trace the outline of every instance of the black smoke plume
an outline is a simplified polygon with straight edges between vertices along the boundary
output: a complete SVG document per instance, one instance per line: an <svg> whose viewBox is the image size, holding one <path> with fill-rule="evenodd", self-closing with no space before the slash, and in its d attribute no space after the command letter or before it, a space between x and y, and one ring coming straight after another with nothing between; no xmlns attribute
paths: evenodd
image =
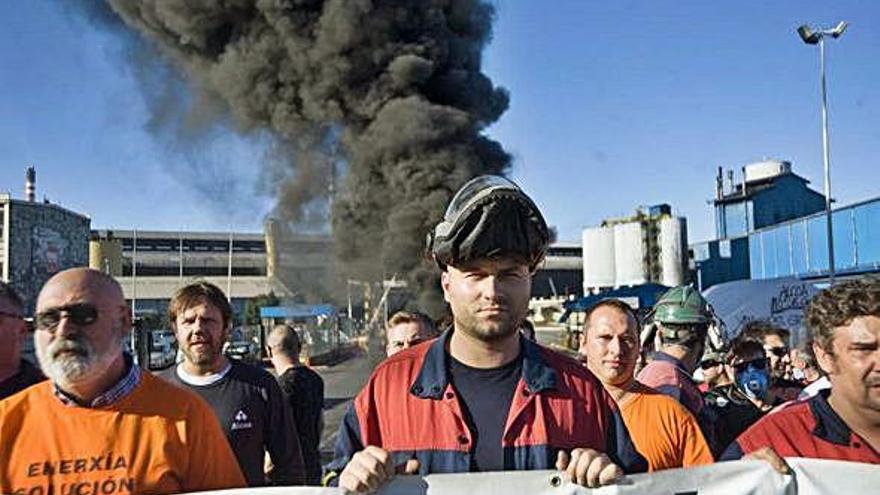
<svg viewBox="0 0 880 495"><path fill-rule="evenodd" d="M508 106L508 95L481 72L481 53L490 36L494 9L488 2L473 0L107 0L114 13L158 50L195 90L198 113L227 118L243 133L271 132L276 143L273 157L283 156L283 166L270 172L277 201L275 216L300 223L326 194L337 169L341 179L330 202L336 254L346 276L376 280L394 275L408 279L421 290L433 284L432 268L422 260L425 234L438 221L453 192L468 179L481 173L505 173L510 158L498 143L481 134L485 127L498 119ZM422 306L437 311L436 299L423 291ZM218 112L202 111L205 107L220 106Z"/></svg>

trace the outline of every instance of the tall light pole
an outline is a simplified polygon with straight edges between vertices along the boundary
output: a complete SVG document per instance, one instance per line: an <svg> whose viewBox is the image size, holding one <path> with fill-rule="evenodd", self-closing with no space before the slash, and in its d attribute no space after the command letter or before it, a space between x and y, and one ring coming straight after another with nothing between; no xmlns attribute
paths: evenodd
<svg viewBox="0 0 880 495"><path fill-rule="evenodd" d="M841 21L836 27L829 29L818 29L814 31L807 25L800 26L797 31L802 40L807 44L813 45L818 44L820 55L820 75L823 131L824 191L826 206L827 239L829 270L829 284L834 285L835 269L832 226L830 181L830 157L826 84L825 69L825 51L824 40L827 35L835 39L841 36L848 26L847 21Z"/></svg>

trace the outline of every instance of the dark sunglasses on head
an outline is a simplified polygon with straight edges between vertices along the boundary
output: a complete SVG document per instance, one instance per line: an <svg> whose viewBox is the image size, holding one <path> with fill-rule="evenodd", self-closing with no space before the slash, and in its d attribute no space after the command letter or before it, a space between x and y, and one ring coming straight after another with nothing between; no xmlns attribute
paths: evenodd
<svg viewBox="0 0 880 495"><path fill-rule="evenodd" d="M715 360L707 360L700 363L700 367L703 369L708 369L714 367L715 367L721 364L721 361Z"/></svg>
<svg viewBox="0 0 880 495"><path fill-rule="evenodd" d="M735 370L739 371L744 369L748 367L752 367L758 369L766 369L768 364L767 358L761 358L739 363L734 365Z"/></svg>
<svg viewBox="0 0 880 495"><path fill-rule="evenodd" d="M789 348L782 346L778 347L765 347L766 351L778 357L783 357L789 353Z"/></svg>
<svg viewBox="0 0 880 495"><path fill-rule="evenodd" d="M98 317L98 310L96 306L88 303L79 303L50 309L36 314L35 323L37 329L46 330L51 330L57 327L64 315L74 324L78 326L85 326L90 325L96 321Z"/></svg>

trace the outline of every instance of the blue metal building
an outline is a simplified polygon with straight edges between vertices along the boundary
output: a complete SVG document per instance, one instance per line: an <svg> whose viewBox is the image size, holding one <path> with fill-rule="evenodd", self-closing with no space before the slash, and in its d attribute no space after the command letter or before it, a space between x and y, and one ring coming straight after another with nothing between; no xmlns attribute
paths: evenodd
<svg viewBox="0 0 880 495"><path fill-rule="evenodd" d="M743 179L741 183L734 185L730 171L728 187L724 187L721 168L716 179L716 197L714 201L717 239L727 239L742 236L759 229L824 210L825 206L825 196L808 188L809 180L792 173L790 161L764 161L745 166L742 173Z"/></svg>
<svg viewBox="0 0 880 495"><path fill-rule="evenodd" d="M807 181L793 174L787 162L761 162L759 170L745 168L744 184L729 186L730 192L725 192L718 173L718 198L715 202L718 239L690 245L692 261L699 287L704 290L718 283L748 279L759 280L793 276L799 278L822 278L827 276L829 267L826 239L826 216L824 210L824 196L806 188ZM880 271L880 196L863 202L834 209L832 213L832 225L835 256L835 272L842 275ZM738 191L742 195L739 202L733 200Z"/></svg>
<svg viewBox="0 0 880 495"><path fill-rule="evenodd" d="M826 235L827 228L825 212L821 212L760 230L748 235L749 253L749 272L752 279L766 279L789 276L804 278L821 278L827 276L829 267ZM836 274L843 275L880 271L880 196L870 200L838 208L832 211L832 224Z"/></svg>

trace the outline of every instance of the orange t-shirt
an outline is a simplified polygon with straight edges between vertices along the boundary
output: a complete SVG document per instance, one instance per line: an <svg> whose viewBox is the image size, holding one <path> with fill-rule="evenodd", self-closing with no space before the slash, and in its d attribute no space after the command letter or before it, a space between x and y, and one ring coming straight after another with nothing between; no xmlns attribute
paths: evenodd
<svg viewBox="0 0 880 495"><path fill-rule="evenodd" d="M243 475L215 416L207 404L193 393L173 386L143 371L140 383L131 393L112 405L95 409L64 405L54 394L51 383L46 381L0 402L0 493L9 494L121 494L125 493L158 494L210 490L245 486Z"/></svg>
<svg viewBox="0 0 880 495"><path fill-rule="evenodd" d="M675 400L636 381L636 390L618 403L625 424L637 449L648 461L649 471L653 471L707 464L711 464L714 460L707 443L694 416Z"/></svg>

